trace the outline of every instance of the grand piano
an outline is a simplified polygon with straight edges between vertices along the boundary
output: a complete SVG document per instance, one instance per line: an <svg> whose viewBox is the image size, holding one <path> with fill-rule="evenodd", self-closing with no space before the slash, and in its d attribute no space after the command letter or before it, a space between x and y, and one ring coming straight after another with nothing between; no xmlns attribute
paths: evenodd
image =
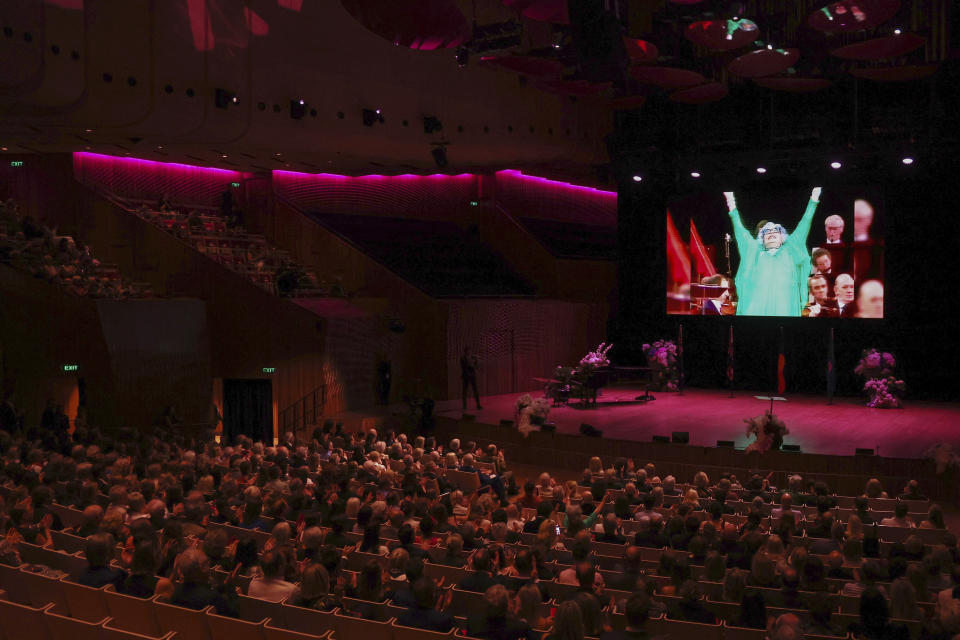
<svg viewBox="0 0 960 640"><path fill-rule="evenodd" d="M596 406L598 391L603 388L617 384L637 384L643 386L643 395L636 397L640 401L647 401L655 399L649 392L649 386L653 383L651 367L616 366L600 367L585 375L575 373L569 380L538 378L533 380L543 383L545 396L552 399L555 407L566 404L573 398L579 399L584 406Z"/></svg>

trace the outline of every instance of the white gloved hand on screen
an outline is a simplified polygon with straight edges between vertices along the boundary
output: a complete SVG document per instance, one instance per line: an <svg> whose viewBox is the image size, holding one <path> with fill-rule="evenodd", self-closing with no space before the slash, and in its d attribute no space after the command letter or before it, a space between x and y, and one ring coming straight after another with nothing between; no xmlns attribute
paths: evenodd
<svg viewBox="0 0 960 640"><path fill-rule="evenodd" d="M735 197L733 192L723 192L729 210L733 211L732 210L736 209L736 202Z"/></svg>
<svg viewBox="0 0 960 640"><path fill-rule="evenodd" d="M811 196L811 200L815 202L819 202L819 198L822 191L822 187L816 187L812 189Z"/></svg>

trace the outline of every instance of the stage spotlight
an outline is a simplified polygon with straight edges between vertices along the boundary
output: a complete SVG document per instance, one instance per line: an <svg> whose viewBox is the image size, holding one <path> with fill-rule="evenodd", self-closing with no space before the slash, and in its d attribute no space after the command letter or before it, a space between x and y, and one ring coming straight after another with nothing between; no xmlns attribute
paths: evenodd
<svg viewBox="0 0 960 640"><path fill-rule="evenodd" d="M767 169L763 167L758 167L757 166L756 171L758 174L765 174L767 171Z"/></svg>
<svg viewBox="0 0 960 640"><path fill-rule="evenodd" d="M829 165L834 169L839 169L842 167L842 163L838 161L834 161Z"/></svg>
<svg viewBox="0 0 960 640"><path fill-rule="evenodd" d="M431 153L437 166L440 168L445 168L448 164L448 160L446 152L445 147L441 146L437 146L432 149Z"/></svg>
<svg viewBox="0 0 960 640"><path fill-rule="evenodd" d="M455 57L458 67L461 68L467 66L469 59L469 50L465 47L459 47L456 52Z"/></svg>
<svg viewBox="0 0 960 640"><path fill-rule="evenodd" d="M905 165L909 165L913 164L914 160L913 158L908 156L909 157L906 157L902 158L902 163Z"/></svg>
<svg viewBox="0 0 960 640"><path fill-rule="evenodd" d="M701 176L700 172L694 171L690 173L690 175L691 177L696 179L701 177Z"/></svg>
<svg viewBox="0 0 960 640"><path fill-rule="evenodd" d="M429 134L443 130L442 122L436 116L424 116L423 123L424 133Z"/></svg>
<svg viewBox="0 0 960 640"><path fill-rule="evenodd" d="M642 180L642 176L638 175L634 175L633 174L632 179L634 182L641 182Z"/></svg>
<svg viewBox="0 0 960 640"><path fill-rule="evenodd" d="M902 34L902 30L898 28L893 31L894 35L900 35Z"/></svg>
<svg viewBox="0 0 960 640"><path fill-rule="evenodd" d="M300 120L306 115L307 111L306 102L302 99L297 100L290 100L290 117L296 120Z"/></svg>
<svg viewBox="0 0 960 640"><path fill-rule="evenodd" d="M370 109L364 108L362 111L362 121L364 126L372 127L377 123L383 123L384 120L380 109Z"/></svg>

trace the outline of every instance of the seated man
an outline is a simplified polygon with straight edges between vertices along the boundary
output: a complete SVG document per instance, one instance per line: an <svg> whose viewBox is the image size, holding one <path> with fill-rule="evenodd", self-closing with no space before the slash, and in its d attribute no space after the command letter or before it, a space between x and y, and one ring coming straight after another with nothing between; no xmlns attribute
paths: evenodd
<svg viewBox="0 0 960 640"><path fill-rule="evenodd" d="M853 277L848 274L844 273L837 276L834 286L834 291L839 310L840 317L853 317L856 312L856 305L854 301L855 294L854 287L855 283Z"/></svg>
<svg viewBox="0 0 960 640"><path fill-rule="evenodd" d="M898 502L895 506L894 517L885 518L881 520L880 525L887 526L910 528L914 528L916 526L914 522L907 517L908 511L908 505L904 502Z"/></svg>
<svg viewBox="0 0 960 640"><path fill-rule="evenodd" d="M181 581L175 588L169 603L178 606L196 610L201 610L213 604L218 614L233 617L238 617L238 612L234 603L231 599L231 589L235 590L235 586L226 584L222 587L221 591L214 590L209 583L209 560L203 552L197 549L190 548L180 554L177 558L175 564L175 577L179 577Z"/></svg>
<svg viewBox="0 0 960 640"><path fill-rule="evenodd" d="M77 583L94 588L99 588L112 583L115 588L120 588L127 576L127 572L122 569L110 567L109 563L113 556L114 548L114 541L112 535L101 532L90 536L85 540L84 551L89 566L77 578Z"/></svg>
<svg viewBox="0 0 960 640"><path fill-rule="evenodd" d="M453 627L454 622L453 617L441 610L443 602L438 603L436 588L436 584L431 578L423 576L413 583L412 590L415 602L407 611L398 616L397 625L444 633L449 632Z"/></svg>
<svg viewBox="0 0 960 640"><path fill-rule="evenodd" d="M730 312L734 310L730 305L730 281L721 274L716 274L702 279L701 284L712 287L722 287L723 289L717 297L705 298L700 311L702 315L722 315L724 305L727 305Z"/></svg>
<svg viewBox="0 0 960 640"><path fill-rule="evenodd" d="M815 317L834 318L839 317L840 312L836 299L827 297L829 288L827 280L822 274L816 274L808 277L808 287L812 300L806 304L801 313L805 317Z"/></svg>
<svg viewBox="0 0 960 640"><path fill-rule="evenodd" d="M296 584L284 580L285 565L284 556L275 550L271 550L263 553L260 563L262 575L252 580L249 586L248 596L272 602L281 602L293 593L296 589Z"/></svg>
<svg viewBox="0 0 960 640"><path fill-rule="evenodd" d="M457 586L458 589L476 592L486 592L490 587L500 583L491 573L491 560L490 553L485 549L481 548L476 551L471 558L470 562L473 572L461 579Z"/></svg>
<svg viewBox="0 0 960 640"><path fill-rule="evenodd" d="M512 615L509 610L509 594L503 585L493 585L484 592L485 608L483 612L467 616L467 635L473 638L478 638L482 640L516 640L523 638L530 640L536 640L540 634L535 633L528 624Z"/></svg>

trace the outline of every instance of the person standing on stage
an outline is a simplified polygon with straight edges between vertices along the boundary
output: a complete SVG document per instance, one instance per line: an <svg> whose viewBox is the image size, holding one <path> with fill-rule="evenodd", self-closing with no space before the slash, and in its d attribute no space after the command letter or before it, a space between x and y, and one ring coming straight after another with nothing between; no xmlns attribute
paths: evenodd
<svg viewBox="0 0 960 640"><path fill-rule="evenodd" d="M812 190L811 196L803 216L792 234L788 234L782 225L772 222L765 223L754 238L743 225L733 192L724 192L733 226L740 262L735 279L739 299L736 314L762 316L792 316L799 317L807 299L807 280L810 256L806 246L807 239L814 213L819 203L821 188L817 187Z"/></svg>
<svg viewBox="0 0 960 640"><path fill-rule="evenodd" d="M462 388L463 410L467 410L467 404L468 390L472 386L474 396L477 410L482 410L477 385L477 377L478 359L471 351L470 346L464 347L460 361Z"/></svg>

